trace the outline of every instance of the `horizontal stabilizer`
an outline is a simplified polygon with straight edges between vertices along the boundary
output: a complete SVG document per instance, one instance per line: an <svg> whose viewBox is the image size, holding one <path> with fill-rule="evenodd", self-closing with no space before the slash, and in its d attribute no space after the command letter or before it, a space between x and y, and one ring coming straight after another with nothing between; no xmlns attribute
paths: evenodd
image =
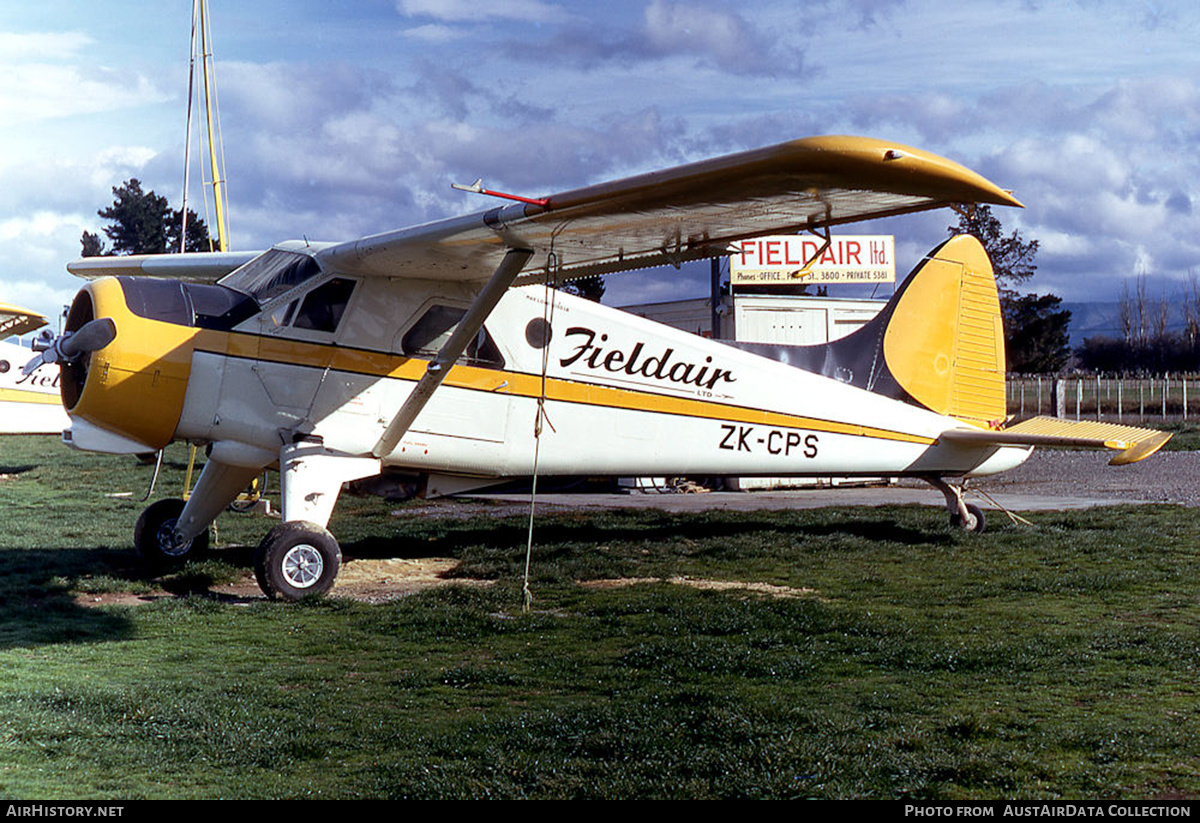
<svg viewBox="0 0 1200 823"><path fill-rule="evenodd" d="M1035 417L1003 430L951 430L942 434L940 439L951 442L1004 445L1057 446L1110 449L1119 452L1109 461L1110 465L1124 465L1142 460L1160 449L1171 437L1170 433L1139 427L1108 423L1064 420L1048 417Z"/></svg>

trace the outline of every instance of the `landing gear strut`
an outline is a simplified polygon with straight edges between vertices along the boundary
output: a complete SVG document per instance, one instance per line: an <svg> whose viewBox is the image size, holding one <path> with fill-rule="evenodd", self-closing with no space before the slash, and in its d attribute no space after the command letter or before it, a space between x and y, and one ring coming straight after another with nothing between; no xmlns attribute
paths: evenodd
<svg viewBox="0 0 1200 823"><path fill-rule="evenodd" d="M951 525L964 531L979 533L985 531L985 517L982 509L974 504L968 504L963 500L961 487L955 486L938 477L926 477L925 480L943 493L950 516Z"/></svg>

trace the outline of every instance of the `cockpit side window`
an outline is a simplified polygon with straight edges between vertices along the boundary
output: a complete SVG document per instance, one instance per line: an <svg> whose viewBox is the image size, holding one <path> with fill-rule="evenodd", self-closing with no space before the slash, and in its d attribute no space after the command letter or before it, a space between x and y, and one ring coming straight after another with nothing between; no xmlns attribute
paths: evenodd
<svg viewBox="0 0 1200 823"><path fill-rule="evenodd" d="M292 321L293 328L332 333L336 330L346 309L357 281L344 278L334 278L309 292L304 298Z"/></svg>
<svg viewBox="0 0 1200 823"><path fill-rule="evenodd" d="M218 282L222 285L253 296L261 306L273 298L318 275L321 271L316 261L310 256L278 249L272 249L247 263Z"/></svg>
<svg viewBox="0 0 1200 823"><path fill-rule="evenodd" d="M421 317L401 338L401 348L404 354L421 357L434 357L448 340L466 312L464 308L442 305L433 305ZM462 364L486 368L502 369L505 364L504 358L485 327L481 329L471 342L458 362Z"/></svg>

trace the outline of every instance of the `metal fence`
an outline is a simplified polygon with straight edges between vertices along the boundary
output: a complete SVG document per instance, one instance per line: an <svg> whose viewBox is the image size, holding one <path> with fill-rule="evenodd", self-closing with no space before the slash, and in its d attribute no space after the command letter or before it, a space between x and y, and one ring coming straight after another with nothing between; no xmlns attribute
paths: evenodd
<svg viewBox="0 0 1200 823"><path fill-rule="evenodd" d="M1113 422L1176 421L1200 418L1200 377L1193 375L1168 375L1141 377L1119 377L1085 376L1059 377L1008 375L1007 382L1007 412L1019 418L1056 414L1056 405L1062 417L1079 420L1100 420Z"/></svg>

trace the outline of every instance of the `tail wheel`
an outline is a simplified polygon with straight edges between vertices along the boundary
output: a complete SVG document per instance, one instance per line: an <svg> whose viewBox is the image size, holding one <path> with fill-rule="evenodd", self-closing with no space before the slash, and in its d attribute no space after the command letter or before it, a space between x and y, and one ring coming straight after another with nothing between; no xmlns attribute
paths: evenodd
<svg viewBox="0 0 1200 823"><path fill-rule="evenodd" d="M260 587L268 597L294 601L307 597L323 594L331 589L341 565L340 547L330 532L315 524L304 521L293 521L279 524L267 534L257 549L254 562L256 576Z"/></svg>
<svg viewBox="0 0 1200 823"><path fill-rule="evenodd" d="M176 531L177 523L185 504L182 499L164 499L156 502L145 509L139 517L134 530L134 543L136 551L143 560L154 567L168 567L182 565L186 560L194 559L207 551L209 544L209 533L207 529L189 541L180 541Z"/></svg>
<svg viewBox="0 0 1200 823"><path fill-rule="evenodd" d="M952 526L962 529L963 531L980 533L985 530L985 518L983 510L979 507L973 504L966 504L967 514L966 520L959 514L955 514L951 515L951 522Z"/></svg>

